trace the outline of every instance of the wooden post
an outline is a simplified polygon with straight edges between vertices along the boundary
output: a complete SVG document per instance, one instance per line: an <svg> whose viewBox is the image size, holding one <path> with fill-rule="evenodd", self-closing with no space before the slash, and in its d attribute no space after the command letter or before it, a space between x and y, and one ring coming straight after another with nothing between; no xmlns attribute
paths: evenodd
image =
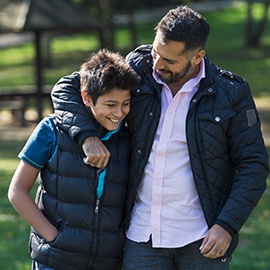
<svg viewBox="0 0 270 270"><path fill-rule="evenodd" d="M38 117L38 121L40 121L41 120L43 116L42 97L42 67L41 48L41 32L37 31L35 33L36 57L36 60L35 58L36 64L36 88L36 102Z"/></svg>

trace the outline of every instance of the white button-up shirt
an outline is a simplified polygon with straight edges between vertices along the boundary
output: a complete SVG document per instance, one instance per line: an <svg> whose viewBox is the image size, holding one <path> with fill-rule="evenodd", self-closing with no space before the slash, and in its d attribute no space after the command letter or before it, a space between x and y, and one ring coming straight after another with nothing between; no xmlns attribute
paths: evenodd
<svg viewBox="0 0 270 270"><path fill-rule="evenodd" d="M190 164L186 135L186 117L190 102L195 93L198 89L200 80L205 77L205 72L204 61L201 61L200 71L196 77L186 82L174 97L173 96L168 86L157 78L154 72L154 77L158 83L162 83L163 85L161 96L162 105L161 116L150 156L145 171L144 176L138 189L134 207L132 211L130 227L127 232L127 237L136 242L147 242L152 234L152 243L153 247L173 248L181 247L200 239L206 235L208 228L203 214L194 182Z"/></svg>

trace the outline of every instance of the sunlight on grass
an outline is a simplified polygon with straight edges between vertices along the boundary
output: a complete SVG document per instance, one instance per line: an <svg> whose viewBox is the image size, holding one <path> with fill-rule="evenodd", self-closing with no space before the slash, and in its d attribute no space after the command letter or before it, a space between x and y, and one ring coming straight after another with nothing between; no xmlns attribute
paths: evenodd
<svg viewBox="0 0 270 270"><path fill-rule="evenodd" d="M267 208L270 204L270 191L269 187L270 183L270 179L269 177L267 183L268 187L263 195L261 200L241 230L240 235L240 242L233 256L233 259L231 265L231 270L269 270L270 265L268 260L269 250L269 242L265 240L270 238L270 210Z"/></svg>
<svg viewBox="0 0 270 270"><path fill-rule="evenodd" d="M18 66L13 67L11 66L8 67L0 73L0 84L3 84L3 86L8 86L27 85L34 85L35 83L34 71L34 67L31 65L22 68Z"/></svg>
<svg viewBox="0 0 270 270"><path fill-rule="evenodd" d="M14 171L16 168L19 161L19 159L18 158L10 159L5 158L4 160L3 156L0 160L0 170L3 171L10 172L14 172ZM1 180L0 182L1 184Z"/></svg>
<svg viewBox="0 0 270 270"><path fill-rule="evenodd" d="M5 266L5 270L31 270L31 260L28 254L27 246L29 234L29 226L20 218L17 215L14 221L9 221L7 227L5 222L0 221L0 230L1 234L0 239L0 256L1 266Z"/></svg>
<svg viewBox="0 0 270 270"><path fill-rule="evenodd" d="M241 5L236 8L230 8L226 9L216 12L207 12L203 13L207 20L210 24L211 28L214 29L221 26L219 25L221 25L227 28L227 26L230 27L233 25L237 24L242 21L245 21L246 17L246 5L245 4ZM211 23L212 20L215 23Z"/></svg>
<svg viewBox="0 0 270 270"><path fill-rule="evenodd" d="M4 69L7 67L13 66L14 67L23 65L27 64L31 64L32 61L34 57L34 46L31 42L26 44L22 46L9 48L1 48L1 61L0 70Z"/></svg>
<svg viewBox="0 0 270 270"><path fill-rule="evenodd" d="M252 17L257 21L258 21L264 16L265 6L264 1L261 1L261 4L258 0L257 4L254 0L255 3L253 3L252 8Z"/></svg>
<svg viewBox="0 0 270 270"><path fill-rule="evenodd" d="M251 49L245 47L245 29L246 25L247 9L246 5L242 5L241 7L233 9L228 9L217 12L212 12L204 14L211 25L211 31L206 48L207 53L211 60L220 66L233 72L243 77L249 82L252 92L255 97L264 97L269 96L269 84L267 79L270 75L270 35L266 34L263 36L261 48ZM256 17L261 11L261 4L257 4L255 9ZM270 23L269 20L266 29L270 29Z"/></svg>
<svg viewBox="0 0 270 270"><path fill-rule="evenodd" d="M73 52L75 48L80 51L92 51L96 50L99 46L98 38L95 35L86 33L84 34L78 34L62 36L53 38L51 46L53 53L64 53ZM74 45L74 40L76 40L76 42Z"/></svg>

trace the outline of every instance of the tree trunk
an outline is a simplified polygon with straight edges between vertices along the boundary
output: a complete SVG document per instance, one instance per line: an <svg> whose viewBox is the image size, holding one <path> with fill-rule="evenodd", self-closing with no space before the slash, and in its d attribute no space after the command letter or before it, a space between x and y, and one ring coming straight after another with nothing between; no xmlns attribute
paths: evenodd
<svg viewBox="0 0 270 270"><path fill-rule="evenodd" d="M253 5L255 1L253 0L248 0L247 17L246 39L247 48L248 47L259 47L261 38L262 38L266 25L268 19L268 15L270 3L270 0L265 0L264 3L264 13L260 21L256 24L255 20L252 15L252 5Z"/></svg>
<svg viewBox="0 0 270 270"><path fill-rule="evenodd" d="M113 6L113 1L107 0L99 0L99 18L107 24L107 27L100 32L100 36L101 44L102 47L107 47L111 50L114 50L115 48L114 35L114 27L112 22Z"/></svg>
<svg viewBox="0 0 270 270"><path fill-rule="evenodd" d="M138 41L137 42L137 37L136 26L134 20L134 10L135 6L134 4L135 0L129 0L128 3L128 8L129 24L129 29L131 37L132 46L134 49L137 45Z"/></svg>

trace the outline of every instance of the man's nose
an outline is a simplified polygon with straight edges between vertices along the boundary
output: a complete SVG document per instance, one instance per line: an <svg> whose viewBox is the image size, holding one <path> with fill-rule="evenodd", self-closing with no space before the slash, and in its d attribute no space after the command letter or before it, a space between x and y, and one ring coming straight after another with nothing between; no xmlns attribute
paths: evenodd
<svg viewBox="0 0 270 270"><path fill-rule="evenodd" d="M163 65L162 67L163 63L162 65L162 60L159 55L156 55L156 56L153 62L153 69L162 69Z"/></svg>

